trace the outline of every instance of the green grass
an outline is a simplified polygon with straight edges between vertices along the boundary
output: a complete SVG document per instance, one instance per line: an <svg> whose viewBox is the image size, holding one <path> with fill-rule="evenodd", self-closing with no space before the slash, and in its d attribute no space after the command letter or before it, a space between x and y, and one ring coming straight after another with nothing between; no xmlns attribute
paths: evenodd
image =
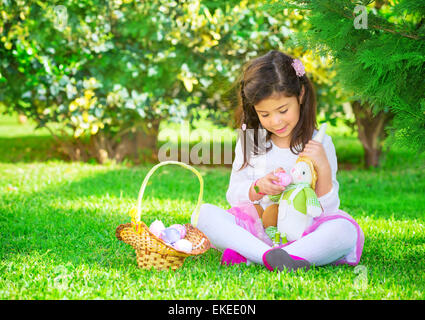
<svg viewBox="0 0 425 320"><path fill-rule="evenodd" d="M16 129L9 118L9 130L0 125L0 139L12 139L9 146L0 145L0 299L421 299L425 299L425 199L424 158L397 150L389 154L381 169L340 171L338 175L340 186L341 208L351 214L359 223L365 233L366 241L360 264L366 268L367 284L363 287L356 286L359 275L353 266L336 266L314 267L307 272L287 273L271 273L263 267L254 265L225 267L220 265L221 254L213 249L196 258L187 258L182 268L175 271L142 270L137 267L134 249L115 238L115 228L120 224L129 222L128 210L135 205L140 185L151 166L130 167L116 164L102 165L65 162L53 156L49 158L44 154L48 147L37 142L25 141L16 150L28 144L33 154L18 161L8 151L20 137L35 138L29 125ZM143 222L149 224L155 219L161 219L165 224L189 222L191 212L196 204L199 186L196 176L192 172L176 166L166 166L158 169L152 177L145 193ZM212 168L208 166L195 166L202 174L205 182L204 201L229 209L225 196L230 174L229 168ZM339 157L339 152L340 138L336 133L333 137ZM37 136L51 142L48 133ZM361 154L351 150L356 158L361 160ZM355 137L341 137L354 143Z"/></svg>

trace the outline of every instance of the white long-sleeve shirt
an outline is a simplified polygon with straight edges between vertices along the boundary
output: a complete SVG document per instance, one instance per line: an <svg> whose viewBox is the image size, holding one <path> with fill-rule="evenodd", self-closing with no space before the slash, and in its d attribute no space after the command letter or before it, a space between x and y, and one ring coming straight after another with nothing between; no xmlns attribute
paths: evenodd
<svg viewBox="0 0 425 320"><path fill-rule="evenodd" d="M240 139L236 142L235 154L235 158L232 165L232 170L228 189L225 197L231 206L235 206L242 201L248 201L253 202L249 198L249 190L252 184L256 179L261 178L281 166L287 173L294 166L298 156L292 153L289 148L281 148L276 145L270 140L273 146L271 150L262 155L252 156L249 161L252 167L248 165L243 170L237 171L242 165L244 160ZM325 134L322 144L325 150L331 168L332 176L332 190L318 199L322 207L325 212L336 212L339 208L340 202L338 193L339 189L339 184L336 178L337 168L337 159L334 145L330 136ZM257 202L252 203L259 203L264 209L271 204L269 200L263 199ZM318 132L315 129L313 136Z"/></svg>

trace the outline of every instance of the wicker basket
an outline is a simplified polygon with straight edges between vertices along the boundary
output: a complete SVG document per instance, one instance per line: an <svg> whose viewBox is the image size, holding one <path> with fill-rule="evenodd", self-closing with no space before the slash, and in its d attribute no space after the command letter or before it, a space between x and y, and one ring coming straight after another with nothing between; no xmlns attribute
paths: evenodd
<svg viewBox="0 0 425 320"><path fill-rule="evenodd" d="M133 222L119 225L116 230L116 237L133 247L136 251L137 263L140 268L147 269L154 268L158 270L166 270L170 269L175 270L181 266L187 257L202 254L210 248L210 243L207 237L199 230L195 227L198 219L203 193L203 181L202 177L198 171L192 167L184 163L176 161L165 161L156 165L149 171L142 184L138 198L137 207L131 210L130 214ZM153 234L149 229L147 225L140 220L142 199L148 180L155 170L160 167L169 164L176 164L184 167L192 171L198 176L200 183L200 191L197 204L192 214L195 218L193 222L195 226L191 224L186 224L186 239L193 243L193 250L189 253L177 250Z"/></svg>

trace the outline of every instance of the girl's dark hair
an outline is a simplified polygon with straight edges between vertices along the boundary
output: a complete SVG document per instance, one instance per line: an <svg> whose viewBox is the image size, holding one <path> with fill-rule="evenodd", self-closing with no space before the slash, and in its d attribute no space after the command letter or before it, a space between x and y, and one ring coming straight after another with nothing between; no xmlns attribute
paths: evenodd
<svg viewBox="0 0 425 320"><path fill-rule="evenodd" d="M261 154L260 149L265 149L265 153L269 151L272 147L270 142L272 133L266 129L266 145L271 145L265 148L258 145L258 139L259 129L264 129L255 110L254 106L264 99L269 98L275 95L283 95L287 97L296 97L300 106L300 110L299 121L293 130L290 145L291 152L298 155L304 148L307 143L312 137L314 130L317 126L316 117L316 103L315 92L312 84L305 74L299 78L291 64L295 59L279 51L273 50L251 61L244 68L241 80L239 80L240 88L238 100L238 107L236 111L236 123L239 129L244 122L246 125L246 129L258 129L249 131L254 133L253 140L254 144L253 155ZM244 155L244 162L240 170L249 165L250 154L246 149L247 134L248 130L241 132L242 151ZM302 102L300 98L302 87L304 87L304 93Z"/></svg>

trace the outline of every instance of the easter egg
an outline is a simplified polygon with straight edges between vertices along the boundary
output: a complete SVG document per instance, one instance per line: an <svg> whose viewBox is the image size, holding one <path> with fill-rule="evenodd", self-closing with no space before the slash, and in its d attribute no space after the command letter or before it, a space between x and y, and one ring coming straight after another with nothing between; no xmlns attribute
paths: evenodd
<svg viewBox="0 0 425 320"><path fill-rule="evenodd" d="M192 250L192 243L189 241L185 239L180 239L173 245L176 250L182 251L188 253L190 253Z"/></svg>
<svg viewBox="0 0 425 320"><path fill-rule="evenodd" d="M292 177L288 173L284 172L279 172L275 174L278 178L279 176L279 181L271 181L275 184L282 185L280 186L285 186L289 185L292 181Z"/></svg>
<svg viewBox="0 0 425 320"><path fill-rule="evenodd" d="M178 230L180 233L180 239L183 239L184 238L186 234L186 230L185 226L184 226L180 224L174 224L170 226L170 228L174 228Z"/></svg>
<svg viewBox="0 0 425 320"><path fill-rule="evenodd" d="M180 240L180 233L177 229L170 227L168 227L161 232L160 238L164 241L168 243L172 244Z"/></svg>
<svg viewBox="0 0 425 320"><path fill-rule="evenodd" d="M150 226L149 229L156 237L160 237L161 233L165 228L164 224L159 220L155 220Z"/></svg>

